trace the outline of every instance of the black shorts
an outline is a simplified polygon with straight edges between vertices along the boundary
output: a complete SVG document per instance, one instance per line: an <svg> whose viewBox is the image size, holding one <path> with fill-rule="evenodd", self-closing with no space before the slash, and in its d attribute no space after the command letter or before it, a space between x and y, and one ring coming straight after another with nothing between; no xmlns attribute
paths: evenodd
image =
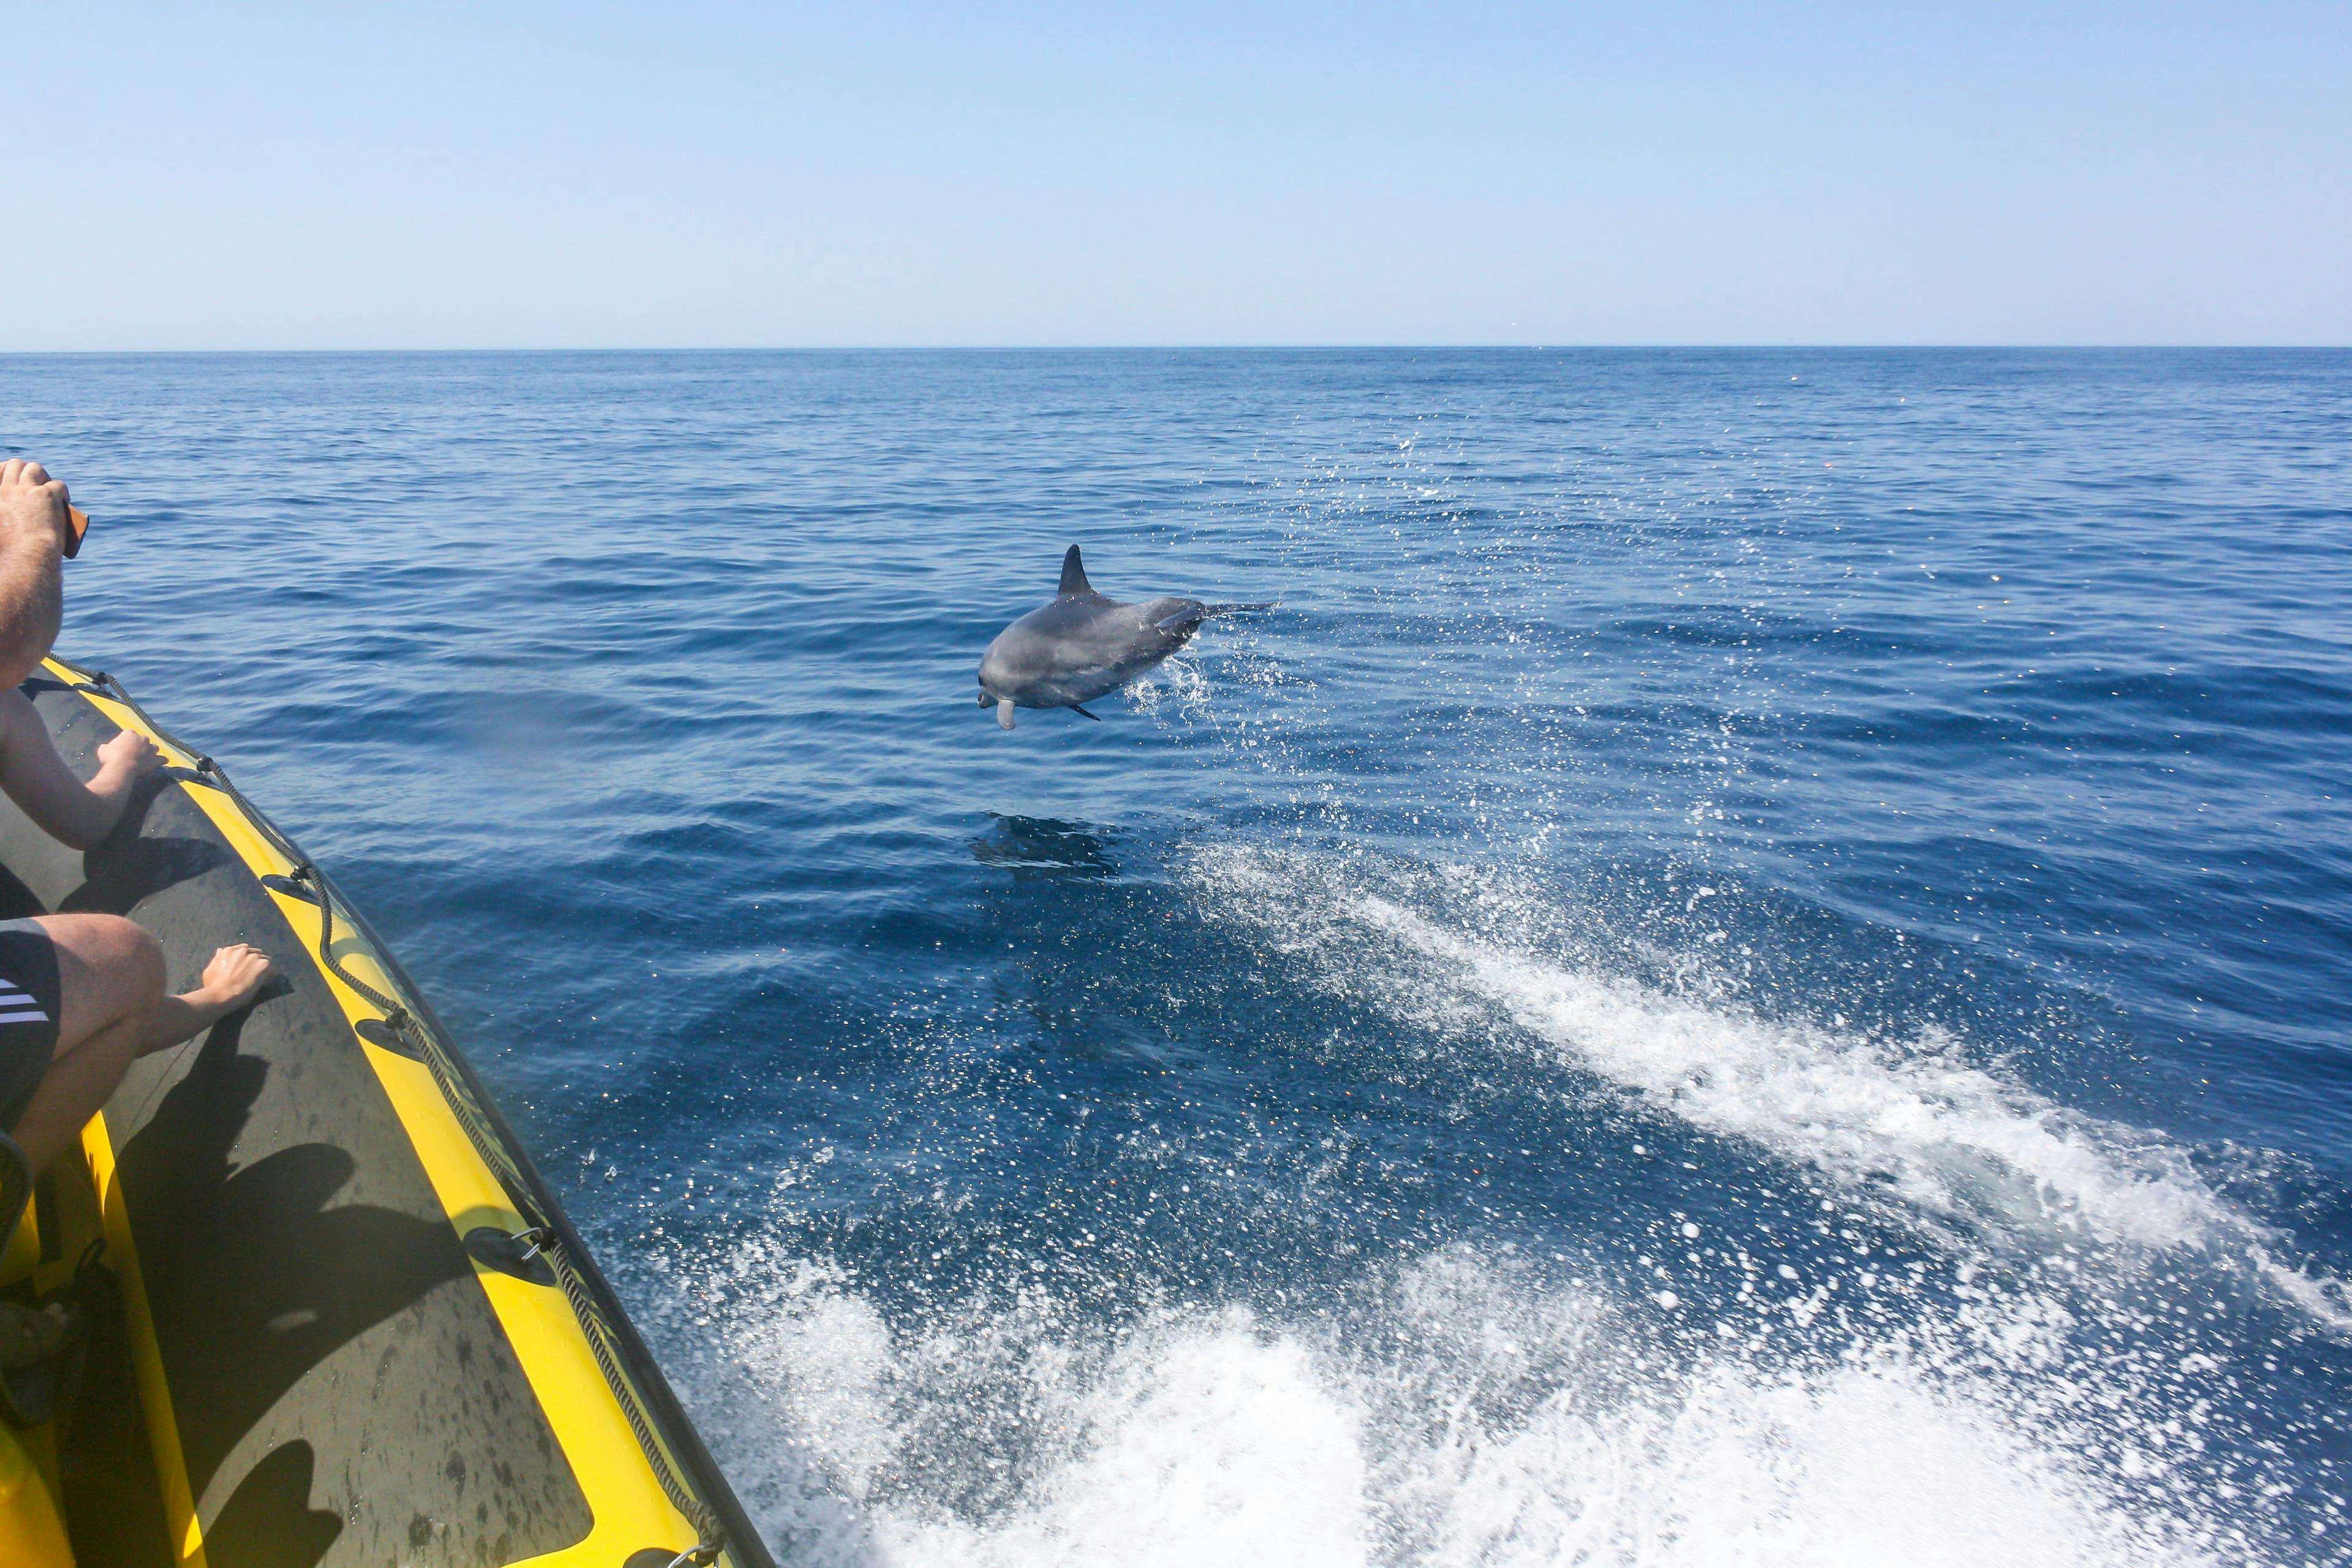
<svg viewBox="0 0 2352 1568"><path fill-rule="evenodd" d="M13 1134L53 1059L58 1033L60 983L57 953L45 929L35 919L0 920L0 1129Z"/></svg>

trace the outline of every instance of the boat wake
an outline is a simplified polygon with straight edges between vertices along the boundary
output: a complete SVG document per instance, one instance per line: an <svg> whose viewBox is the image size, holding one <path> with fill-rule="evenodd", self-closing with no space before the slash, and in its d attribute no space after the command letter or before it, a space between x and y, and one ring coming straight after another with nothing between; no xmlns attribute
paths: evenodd
<svg viewBox="0 0 2352 1568"><path fill-rule="evenodd" d="M2069 1109L1932 1031L1905 1039L1782 1019L1629 977L1579 946L1570 915L1508 877L1288 851L1199 849L1182 872L1204 916L1280 978L1348 1002L1366 1061L1418 1051L1487 1075L1499 1051L1533 1070L1508 1089L1605 1103L1626 1139L1717 1141L1733 1155L1667 1189L1690 1207L1664 1228L1597 1212L1535 1244L1504 1228L1330 1259L1331 1278L1291 1295L1155 1265L1149 1240L997 1257L959 1295L909 1295L902 1254L849 1262L782 1210L713 1274L708 1254L658 1256L678 1338L718 1336L730 1354L694 1398L740 1460L733 1471L784 1556L820 1563L1016 1568L1087 1560L1180 1565L1689 1564L1865 1563L2111 1564L2341 1561L2326 1524L2343 1500L2276 1477L2328 1473L2324 1411L2257 1424L2239 1412L2289 1405L2243 1313L2284 1315L2305 1334L2345 1326L2341 1286L2277 1261L2282 1239L2214 1192L2170 1140ZM1738 1185L1743 1160L1780 1207L1699 1211L1706 1183ZM1307 1181L1287 1202L1348 1205L1349 1191ZM1165 1172L1139 1144L1134 1175Z"/></svg>
<svg viewBox="0 0 2352 1568"><path fill-rule="evenodd" d="M1338 1320L1277 1323L1237 1306L1160 1310L1117 1332L1079 1327L1050 1295L975 1298L950 1320L893 1327L853 1279L800 1259L747 1257L730 1288L730 1378L706 1395L731 1446L768 1457L747 1496L786 1557L818 1563L1028 1568L1080 1561L1346 1568L1375 1564L1675 1565L1859 1563L2116 1565L2260 1559L2236 1525L2211 1525L2167 1457L2184 1438L2011 1375L1990 1322L1968 1344L1889 1338L1851 1354L1678 1347L1637 1304L1515 1260L1457 1246L1372 1279ZM2085 1422L2125 1432L2138 1457L2129 1479L2074 1448Z"/></svg>
<svg viewBox="0 0 2352 1568"><path fill-rule="evenodd" d="M1570 956L1580 945L1565 914L1503 873L1377 865L1363 858L1257 849L1211 849L1195 855L1192 870L1211 916L1244 928L1255 944L1303 963L1318 984L1381 1009L1412 1030L1486 1048L1539 1053L1630 1094L1649 1110L1715 1136L1740 1139L1817 1174L1857 1199L1993 1247L2086 1239L2120 1255L2197 1251L2251 1275L2320 1328L2352 1333L2352 1302L2341 1280L2279 1261L2284 1238L2214 1193L2180 1146L2155 1133L2085 1115L1970 1061L1956 1038L1932 1027L1895 1040L1807 1021L1769 1020L1719 1000L1690 1001Z"/></svg>

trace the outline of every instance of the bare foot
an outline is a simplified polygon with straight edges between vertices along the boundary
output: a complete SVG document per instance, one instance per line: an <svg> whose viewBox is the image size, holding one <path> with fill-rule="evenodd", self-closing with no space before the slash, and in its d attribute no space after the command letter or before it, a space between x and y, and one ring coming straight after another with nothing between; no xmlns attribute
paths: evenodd
<svg viewBox="0 0 2352 1568"><path fill-rule="evenodd" d="M261 950L245 943L220 947L204 969L199 987L178 996L162 998L137 1049L140 1055L178 1044L247 1005L271 974L272 965Z"/></svg>
<svg viewBox="0 0 2352 1568"><path fill-rule="evenodd" d="M136 1050L140 1055L178 1044L248 1004L273 970L270 961L261 950L246 943L219 947L205 968L198 987L180 995L161 999Z"/></svg>
<svg viewBox="0 0 2352 1568"><path fill-rule="evenodd" d="M195 1006L222 1012L231 1011L247 1002L267 979L272 967L269 958L259 949L245 943L220 947L204 969L199 988L183 998Z"/></svg>

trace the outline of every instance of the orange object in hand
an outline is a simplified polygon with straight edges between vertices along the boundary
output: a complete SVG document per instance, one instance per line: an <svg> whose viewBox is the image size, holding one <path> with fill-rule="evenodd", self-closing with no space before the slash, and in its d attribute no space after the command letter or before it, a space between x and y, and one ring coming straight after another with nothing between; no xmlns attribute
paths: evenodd
<svg viewBox="0 0 2352 1568"><path fill-rule="evenodd" d="M77 556L90 522L89 515L79 508L68 505L68 511L70 537L64 545L62 553L65 558L71 559Z"/></svg>

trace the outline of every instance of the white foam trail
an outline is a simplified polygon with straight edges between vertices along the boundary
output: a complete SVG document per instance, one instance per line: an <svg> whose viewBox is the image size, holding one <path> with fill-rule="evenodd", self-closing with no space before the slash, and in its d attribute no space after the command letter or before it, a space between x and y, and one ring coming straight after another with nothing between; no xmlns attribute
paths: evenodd
<svg viewBox="0 0 2352 1568"><path fill-rule="evenodd" d="M768 1505L768 1524L804 1561L873 1568L1034 1568L1087 1561L1196 1568L1588 1564L1613 1568L1712 1568L1717 1564L2150 1564L2209 1561L2210 1531L2172 1511L2161 1488L2095 1474L2077 1460L2061 1426L2029 1406L1996 1367L1931 1364L1893 1353L1766 1369L1735 1355L1664 1355L1638 1315L1458 1247L1420 1260L1331 1322L1273 1325L1235 1308L1160 1312L1113 1343L1073 1329L1040 1299L986 1305L897 1340L847 1280L751 1260L743 1279L770 1272L781 1287L744 1296L721 1328L757 1397L733 1400L730 1448L805 1454L824 1484ZM953 1471L1003 1464L977 1440L975 1366L997 1396L1014 1389L1049 1459L1000 1501L975 1510Z"/></svg>
<svg viewBox="0 0 2352 1568"><path fill-rule="evenodd" d="M645 1291L707 1384L696 1400L750 1505L788 1559L835 1568L1035 1568L1097 1560L1163 1568L1711 1568L1717 1564L2115 1565L2347 1560L2299 1485L2298 1455L2236 1414L2252 1392L2213 1336L2127 1343L2081 1319L2102 1297L2026 1269L1974 1288L1975 1247L1934 1287L1855 1261L1844 1278L1689 1307L1703 1276L1637 1275L1460 1245L1368 1265L1309 1315L1271 1320L1223 1298L1215 1281L1129 1280L1129 1254L1075 1281L1005 1255L967 1300L906 1303L791 1251L789 1214L777 1239L667 1262L691 1289ZM2163 1138L2076 1113L1929 1036L1890 1041L1675 995L1580 958L1560 911L1497 878L1396 873L1341 858L1252 850L1202 852L1202 904L1261 951L1293 955L1320 984L1413 1027L1374 1031L1398 1050L1520 1050L1571 1067L1711 1134L1744 1139L1941 1228L2062 1237L2082 1259L2227 1246L2323 1322L2343 1318L2336 1285L2272 1262L2268 1232L2212 1193Z"/></svg>
<svg viewBox="0 0 2352 1568"><path fill-rule="evenodd" d="M1720 1367L1702 1375L1676 1409L1615 1431L1559 1406L1468 1468L1435 1561L1502 1564L1595 1562L1687 1564L2013 1564L2195 1561L2193 1551L2153 1541L2029 1435L2008 1428L1992 1412L1931 1392L1906 1377L1854 1370L1812 1384L1757 1385L1744 1372ZM1610 1480L1606 1490L1581 1509L1560 1509L1536 1479L1572 1467ZM1619 1456L1630 1439L1652 1450L1638 1467Z"/></svg>
<svg viewBox="0 0 2352 1568"><path fill-rule="evenodd" d="M2148 1249L2225 1248L2323 1325L2352 1330L2341 1284L2276 1264L2273 1232L2212 1193L2179 1149L2155 1134L2086 1116L1961 1059L1950 1039L1925 1030L1908 1041L1886 1042L1814 1024L1768 1021L1726 1004L1700 1005L1560 957L1465 918L1444 919L1352 879L1345 862L1293 852L1217 848L1196 858L1209 911L1246 923L1267 946L1311 958L1331 987L1438 1032L1493 1031L1497 1014L1523 1039L1540 1041L1566 1062L1634 1092L1654 1108L1711 1134L1744 1138L1850 1186L1894 1195L1923 1215L1990 1224L2006 1232L2061 1226L2105 1243ZM1474 893L1524 917L1528 900L1473 878Z"/></svg>
<svg viewBox="0 0 2352 1568"><path fill-rule="evenodd" d="M906 1563L992 1568L1093 1562L1184 1568L1211 1564L1347 1568L1370 1562L1360 1411L1318 1377L1310 1355L1294 1340L1259 1335L1243 1320L1163 1333L1147 1352L1123 1358L1110 1377L1076 1403L1089 1440L1066 1466L1047 1476L1034 1500L977 1527L965 1521L892 1521L893 1544Z"/></svg>

